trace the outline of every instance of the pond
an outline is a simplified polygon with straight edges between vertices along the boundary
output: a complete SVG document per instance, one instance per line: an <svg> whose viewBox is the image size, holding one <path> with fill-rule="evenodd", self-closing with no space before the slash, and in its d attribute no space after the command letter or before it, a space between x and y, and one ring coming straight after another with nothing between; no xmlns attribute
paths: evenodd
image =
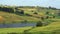
<svg viewBox="0 0 60 34"><path fill-rule="evenodd" d="M36 26L37 23L13 23L9 24L0 24L0 28L12 28L21 27L32 26Z"/></svg>

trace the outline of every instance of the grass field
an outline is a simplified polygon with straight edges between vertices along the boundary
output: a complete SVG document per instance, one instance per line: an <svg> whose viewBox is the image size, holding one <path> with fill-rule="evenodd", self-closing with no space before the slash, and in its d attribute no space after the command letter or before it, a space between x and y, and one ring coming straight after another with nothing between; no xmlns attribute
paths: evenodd
<svg viewBox="0 0 60 34"><path fill-rule="evenodd" d="M19 33L24 34L22 33L31 34L42 34L40 33L47 34L60 34L60 22L56 22L52 23L50 25L41 27L36 27L32 29L32 27L28 27L16 28L0 28L0 33L2 34L6 33L4 34L11 33L17 33L18 34ZM23 31L27 30L27 33ZM30 29L32 30L29 30Z"/></svg>
<svg viewBox="0 0 60 34"><path fill-rule="evenodd" d="M12 23L21 23L23 21L27 20L28 22L29 24L29 22L32 23L32 22L37 23L39 21L45 22L50 24L46 25L48 26L36 27L23 27L19 28L21 27L15 28L0 28L0 34L60 34L60 15L59 17L57 13L59 10L45 9L41 9L38 11L35 7L34 9L26 8L19 8L19 10L22 9L20 10L24 10L24 16L23 14L22 16L14 13L11 13L0 11L0 23L9 23L7 24ZM49 16L49 18L48 19L44 18L47 16ZM26 14L31 15L33 16L29 16L25 15ZM41 18L41 17L44 17L43 21ZM34 14L34 12L37 12L37 14ZM49 14L46 14L46 12L49 12ZM55 16L55 18L52 18L52 16Z"/></svg>
<svg viewBox="0 0 60 34"><path fill-rule="evenodd" d="M23 33L24 30L27 30L31 28L32 27L23 27L19 28L0 28L0 34L6 33L4 34L11 33Z"/></svg>

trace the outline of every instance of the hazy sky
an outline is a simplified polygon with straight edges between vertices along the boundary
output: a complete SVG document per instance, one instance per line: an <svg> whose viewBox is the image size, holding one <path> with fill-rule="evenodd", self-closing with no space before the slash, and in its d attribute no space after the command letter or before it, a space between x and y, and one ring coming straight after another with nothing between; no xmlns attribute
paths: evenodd
<svg viewBox="0 0 60 34"><path fill-rule="evenodd" d="M60 8L60 0L0 0L0 4L7 5L11 5L24 6L46 6L44 7L50 6L58 8Z"/></svg>

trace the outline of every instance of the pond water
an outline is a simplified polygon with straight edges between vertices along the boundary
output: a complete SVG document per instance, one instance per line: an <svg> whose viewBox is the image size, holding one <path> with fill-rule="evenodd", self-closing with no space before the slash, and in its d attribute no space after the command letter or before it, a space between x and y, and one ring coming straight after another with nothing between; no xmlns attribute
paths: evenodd
<svg viewBox="0 0 60 34"><path fill-rule="evenodd" d="M0 28L12 28L21 27L32 26L36 26L36 23L14 23L10 24L0 24Z"/></svg>

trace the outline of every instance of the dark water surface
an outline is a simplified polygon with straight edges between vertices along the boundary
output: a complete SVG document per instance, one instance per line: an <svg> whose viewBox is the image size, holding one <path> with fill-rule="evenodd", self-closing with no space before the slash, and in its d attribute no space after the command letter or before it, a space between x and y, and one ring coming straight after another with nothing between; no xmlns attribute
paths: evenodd
<svg viewBox="0 0 60 34"><path fill-rule="evenodd" d="M0 24L0 28L12 28L21 27L32 26L36 26L36 23L14 23L10 24Z"/></svg>

